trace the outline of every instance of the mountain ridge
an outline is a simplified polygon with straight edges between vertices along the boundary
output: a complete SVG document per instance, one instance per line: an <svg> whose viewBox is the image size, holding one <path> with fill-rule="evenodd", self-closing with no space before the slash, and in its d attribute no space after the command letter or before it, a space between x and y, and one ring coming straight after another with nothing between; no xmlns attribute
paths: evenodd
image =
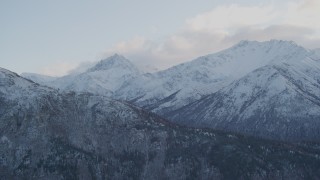
<svg viewBox="0 0 320 180"><path fill-rule="evenodd" d="M0 174L3 179L23 179L27 178L38 179L151 179L235 179L316 179L320 177L320 153L319 144L315 143L289 144L240 135L201 129L183 127L166 123L164 119L131 105L116 101L106 97L88 93L79 93L58 91L49 87L45 87L23 78L16 74L0 68ZM33 97L28 93L34 93Z"/></svg>
<svg viewBox="0 0 320 180"><path fill-rule="evenodd" d="M242 41L225 50L197 58L193 60L155 73L136 73L132 71L113 77L106 78L108 74L117 75L112 69L106 71L96 71L74 76L68 81L77 82L61 89L68 91L89 92L107 96L113 99L129 102L173 121L186 125L196 126L199 122L202 126L207 125L212 128L223 128L240 132L241 128L236 128L232 124L227 127L226 123L232 120L240 124L244 132L248 131L252 135L260 135L263 129L268 129L259 124L259 119L265 119L264 115L272 116L278 115L272 120L265 122L264 126L271 126L265 134L266 138L274 138L281 133L283 140L294 138L296 132L298 140L304 136L312 138L317 130L313 129L310 135L305 135L293 127L289 130L283 130L287 127L291 127L289 117L293 118L295 122L304 127L303 123L296 120L305 118L309 123L318 127L316 119L310 120L318 117L318 111L314 108L318 108L319 88L320 57L315 50L308 50L291 41L273 40L264 42L252 41ZM205 104L216 104L223 104L225 108L219 109L224 112L218 112L219 108L208 109ZM271 130L278 122L283 124L282 130ZM240 121L257 124L257 127L245 127L246 123L241 124ZM198 103L207 97L217 97L217 92L221 97L217 99L212 98L204 102ZM195 104L200 104L196 111L189 107ZM235 111L230 114L229 120L226 107ZM311 108L310 112L313 116L309 116L304 106ZM271 109L273 106L283 110L283 112ZM304 111L301 115L297 114L299 108ZM253 106L256 102L263 110ZM115 54L116 59L124 57ZM205 115L201 115L196 112L204 112ZM257 118L253 118L252 114L256 114ZM234 100L238 104L231 104ZM276 104L283 104L284 108ZM221 125L214 125L217 121ZM61 79L62 85L65 79ZM210 111L217 111L215 114Z"/></svg>
<svg viewBox="0 0 320 180"><path fill-rule="evenodd" d="M285 140L308 140L319 141L320 123L320 87L319 62L306 58L308 60L302 60L300 63L296 62L268 65L254 71L218 91L202 99L188 105L166 116L174 122L197 127L210 127L214 129L223 129L231 131L244 133L271 139L279 138ZM307 61L309 65L302 66ZM316 67L314 63L318 64Z"/></svg>
<svg viewBox="0 0 320 180"><path fill-rule="evenodd" d="M163 109L177 109L208 94L213 93L249 72L255 69L277 60L302 57L306 56L309 52L300 46L292 42L272 40L267 42L247 41L243 41L227 49L220 52L199 57L194 60L155 73L148 76L142 77L135 79L127 86L119 90L114 98L129 100L135 99L136 105L148 108L148 106L154 107L153 103L158 103L160 100L164 102L157 107L151 110L162 115L169 112ZM163 100L179 91L176 97L167 102Z"/></svg>

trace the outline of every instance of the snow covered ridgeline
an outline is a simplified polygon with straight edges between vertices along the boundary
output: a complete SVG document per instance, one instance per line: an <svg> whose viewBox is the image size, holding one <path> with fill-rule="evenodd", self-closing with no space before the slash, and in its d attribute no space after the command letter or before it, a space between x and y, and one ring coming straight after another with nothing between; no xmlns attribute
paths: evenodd
<svg viewBox="0 0 320 180"><path fill-rule="evenodd" d="M129 84L119 89L115 94L115 98L128 100L140 106L164 116L170 112L197 100L206 95L213 93L226 86L235 80L258 68L262 67L270 63L292 58L297 59L305 57L309 52L302 47L297 45L293 42L272 40L267 42L243 41L230 48L220 52L204 56L193 60L156 73L144 75L137 78L129 82Z"/></svg>
<svg viewBox="0 0 320 180"><path fill-rule="evenodd" d="M106 59L102 60L92 67L88 68L86 71L79 73L75 73L58 78L49 78L45 76L27 73L20 74L24 77L29 78L35 82L66 91L84 92L88 92L102 95L112 97L113 93L126 83L132 79L142 74L131 62L121 55L116 54Z"/></svg>
<svg viewBox="0 0 320 180"><path fill-rule="evenodd" d="M276 138L281 133L281 139L299 139L303 137L316 137L317 124L305 121L318 118L317 111L319 72L319 50L310 51L290 41L271 40L266 42L242 41L230 48L220 52L203 56L189 62L184 63L159 72L146 74L142 73L131 63L119 54L102 61L82 74L66 76L45 84L69 91L90 92L107 96L121 100L125 100L165 117L169 120L191 126L204 126L241 132L272 138ZM201 107L190 107L211 96L217 97L217 94L222 94L219 99L212 98L201 105L204 109L200 111ZM205 105L211 103L225 106L219 109L211 109ZM282 107L276 108L273 104L282 104ZM257 69L261 69L263 73L260 75ZM299 110L300 106L309 108L310 110L303 108ZM186 111L190 112L194 116L189 116ZM275 119L274 111L278 114ZM198 114L198 112L205 112L205 114ZM253 127L245 126L249 123ZM262 127L266 132L260 131ZM298 104L297 99L302 99ZM230 106L231 114L228 114ZM297 127L303 127L298 131ZM275 73L275 77L270 76ZM197 108L197 112L192 110ZM292 126L297 128L288 128Z"/></svg>
<svg viewBox="0 0 320 180"><path fill-rule="evenodd" d="M168 113L203 97L204 96L215 92L248 73L271 62L286 58L304 56L309 53L303 48L292 42L274 40L266 42L242 41L229 49L216 53L201 57L189 62L181 64L160 72L143 74L135 66L122 56L116 54L96 64L95 66L80 74L74 75L69 75L44 84L65 90L96 93L110 96L116 99L126 100L159 114L164 115ZM35 77L33 81L41 83Z"/></svg>

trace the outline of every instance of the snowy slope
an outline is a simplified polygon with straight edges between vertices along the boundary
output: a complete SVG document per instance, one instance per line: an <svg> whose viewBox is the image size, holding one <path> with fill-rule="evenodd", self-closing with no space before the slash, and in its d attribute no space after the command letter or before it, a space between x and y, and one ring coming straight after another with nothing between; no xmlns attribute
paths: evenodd
<svg viewBox="0 0 320 180"><path fill-rule="evenodd" d="M138 76L142 73L129 61L124 57L120 55L116 54L106 59L102 60L94 66L90 68L86 71L82 73L78 74L72 74L59 78L55 80L44 83L45 85L67 91L86 92L108 96L110 96L120 87L125 83Z"/></svg>
<svg viewBox="0 0 320 180"><path fill-rule="evenodd" d="M49 82L53 81L57 79L57 77L48 76L40 74L32 73L23 73L19 75L25 78L29 79L37 83L41 84L45 84Z"/></svg>
<svg viewBox="0 0 320 180"><path fill-rule="evenodd" d="M166 70L151 74L144 75L130 82L117 91L115 98L129 100L140 106L162 115L179 108L201 98L206 95L217 91L223 87L229 84L233 81L258 68L266 65L271 62L281 59L300 58L305 57L309 52L300 46L290 41L271 40L266 42L248 41L243 41L228 49L223 51L198 58L192 61L175 66Z"/></svg>
<svg viewBox="0 0 320 180"><path fill-rule="evenodd" d="M320 58L316 56L301 58L297 55L292 57L275 61L250 73L215 93L175 111L168 116L172 121L189 126L206 127L243 133L274 139L291 140L308 140L319 141L320 133Z"/></svg>
<svg viewBox="0 0 320 180"><path fill-rule="evenodd" d="M314 49L313 52L316 56L320 56L320 48L316 48L318 49Z"/></svg>

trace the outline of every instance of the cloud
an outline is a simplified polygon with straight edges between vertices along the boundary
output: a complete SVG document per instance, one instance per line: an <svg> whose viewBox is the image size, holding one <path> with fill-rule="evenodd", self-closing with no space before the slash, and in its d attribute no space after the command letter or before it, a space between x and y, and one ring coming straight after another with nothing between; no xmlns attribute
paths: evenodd
<svg viewBox="0 0 320 180"><path fill-rule="evenodd" d="M319 38L311 39L309 39L309 36L316 33L316 31L315 30L310 28L290 25L274 25L264 28L246 28L240 29L234 34L225 39L227 41L235 42L239 41L243 39L263 41L273 39L292 40L309 48L314 48L319 47Z"/></svg>
<svg viewBox="0 0 320 180"><path fill-rule="evenodd" d="M76 68L77 66L77 64L74 64L66 62L58 62L45 67L42 67L39 71L39 73L45 75L52 76L56 77L61 76L68 74L71 70Z"/></svg>
<svg viewBox="0 0 320 180"><path fill-rule="evenodd" d="M102 59L117 53L122 54L132 61L145 71L154 71L167 68L177 64L191 60L197 57L219 51L229 47L242 40L253 40L264 41L272 39L292 40L308 48L312 49L320 47L320 13L318 12L320 8L320 0L287 0L287 1L265 4L242 5L237 3L220 5L207 12L204 12L193 17L186 19L184 25L176 32L156 40L141 36L137 36L125 41L119 42L106 50L99 58ZM97 62L70 63L63 61L39 69L39 73L52 76L58 76L83 72ZM157 26L152 26L149 31L156 34L159 30Z"/></svg>
<svg viewBox="0 0 320 180"><path fill-rule="evenodd" d="M135 62L141 67L150 66L155 66L158 68L163 69L179 63L187 61L199 56L218 51L226 48L244 39L262 41L274 39L292 40L308 48L315 48L320 46L320 14L318 13L320 6L320 1L316 0L302 0L298 1L290 1L281 5L277 4L242 6L238 4L221 5L208 12L202 13L192 18L187 19L183 27L177 32L157 41L143 37L136 37L127 41L117 43L106 51L105 56L110 55L117 52L123 54Z"/></svg>
<svg viewBox="0 0 320 180"><path fill-rule="evenodd" d="M196 17L188 19L186 22L188 28L195 31L203 31L201 30L224 32L230 32L234 31L234 28L253 25L262 27L273 22L275 18L279 16L279 12L275 10L272 5L263 6L263 5L247 7L245 6L241 6L237 4L233 4L225 6L220 6L216 8L211 11L198 15Z"/></svg>
<svg viewBox="0 0 320 180"><path fill-rule="evenodd" d="M304 0L300 1L294 2L288 4L287 10L283 15L283 22L287 24L305 27L310 27L315 28L319 30L320 26L319 17L320 19L319 9L320 11L320 1L318 0Z"/></svg>
<svg viewBox="0 0 320 180"><path fill-rule="evenodd" d="M174 34L165 38L160 41L155 41L141 37L136 37L131 40L119 43L115 45L111 48L107 50L104 56L109 56L115 53L119 53L124 55L131 60L132 60L142 69L146 70L163 69L179 63L185 62L186 60L190 60L196 57L200 54L206 54L212 52L213 49L218 49L220 50L227 47L226 45L222 46L217 43L224 38L224 34L201 31L193 32L195 31L182 31L182 32Z"/></svg>
<svg viewBox="0 0 320 180"><path fill-rule="evenodd" d="M76 66L75 66L71 69L68 70L66 74L79 74L84 72L95 65L98 62L96 61L85 61L87 62L82 62Z"/></svg>

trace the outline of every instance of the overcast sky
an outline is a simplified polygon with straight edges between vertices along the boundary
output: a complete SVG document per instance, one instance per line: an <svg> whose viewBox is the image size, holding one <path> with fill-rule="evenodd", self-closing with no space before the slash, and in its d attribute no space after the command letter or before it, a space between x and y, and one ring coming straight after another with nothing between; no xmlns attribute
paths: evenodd
<svg viewBox="0 0 320 180"><path fill-rule="evenodd" d="M215 52L231 46L241 40L255 40L262 41L274 39L292 40L299 44L311 49L320 47L320 0L233 0L196 0L163 0L159 1L143 0L118 0L114 1L108 0L30 0L26 1L16 0L0 0L0 66L19 73L26 72L32 72L56 76L64 75L77 66L82 65L99 60L115 53L122 54L143 68L149 68L153 67L162 69L206 54Z"/></svg>

